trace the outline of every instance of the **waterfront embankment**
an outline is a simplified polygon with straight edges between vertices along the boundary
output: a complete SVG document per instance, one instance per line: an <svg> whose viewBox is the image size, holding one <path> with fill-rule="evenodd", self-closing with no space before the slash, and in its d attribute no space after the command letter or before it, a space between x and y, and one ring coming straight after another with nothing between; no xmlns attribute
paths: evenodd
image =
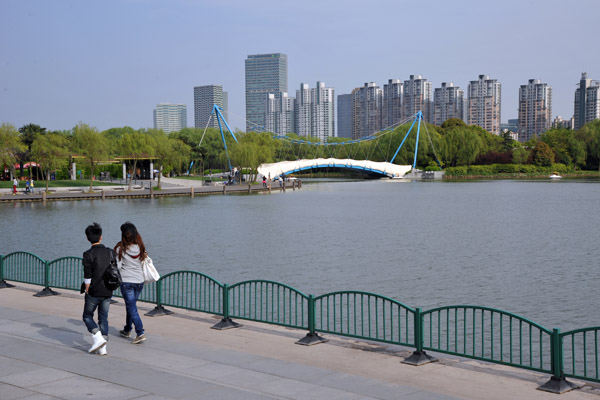
<svg viewBox="0 0 600 400"><path fill-rule="evenodd" d="M37 202L75 200L122 199L186 196L192 197L206 195L257 193L276 191L295 190L301 188L301 181L297 180L282 182L274 182L266 187L262 184L246 183L235 185L204 185L202 181L197 181L184 179L162 178L163 182L160 190L156 190L156 181L139 181L142 183L133 186L129 191L127 186L96 186L90 193L89 188L75 187L53 187L46 193L44 189L37 187L34 193L25 193L24 189L20 188L16 195L11 194L11 189L0 189L0 202Z"/></svg>
<svg viewBox="0 0 600 400"><path fill-rule="evenodd" d="M132 345L117 332L126 315L121 299L109 309L110 337L107 356L101 357L86 353L89 346L88 334L81 320L82 295L65 292L60 295L41 298L34 297L37 287L20 284L16 288L0 289L0 390L3 398L20 398L30 396L64 399L87 398L231 399L235 398L254 399L445 399L599 399L600 391L589 385L559 396L535 389L549 377L543 374L456 358L441 358L439 362L416 367L400 363L411 351L399 347L328 336L329 342L313 346L299 346L295 344L299 331L247 322L241 328L219 331L210 328L216 321L213 316L177 309L174 315L143 319L149 339L142 345ZM145 312L151 309L142 304L141 309Z"/></svg>

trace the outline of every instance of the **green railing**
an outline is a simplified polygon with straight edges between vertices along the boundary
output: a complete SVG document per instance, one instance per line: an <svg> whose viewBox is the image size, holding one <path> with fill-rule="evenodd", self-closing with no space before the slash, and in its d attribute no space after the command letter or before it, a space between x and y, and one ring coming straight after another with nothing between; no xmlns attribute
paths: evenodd
<svg viewBox="0 0 600 400"><path fill-rule="evenodd" d="M559 337L561 350L560 354L561 358L560 362L564 369L564 375L570 377L578 378L596 382L600 382L599 365L599 355L600 345L598 339L600 327L591 327L569 331L558 335Z"/></svg>
<svg viewBox="0 0 600 400"><path fill-rule="evenodd" d="M208 276L194 271L178 271L163 275L158 282L145 285L139 300L154 304L163 311L151 315L165 314L163 306L167 306L219 315L223 317L219 330L240 325L230 320L235 318L307 330L311 340L297 342L303 344L312 344L323 340L315 340L320 332L411 347L415 348L414 356L420 361L404 361L419 365L426 350L496 363L551 374L553 382L565 382L566 376L600 383L599 327L589 327L561 333L559 329L550 330L521 316L493 308L469 305L445 306L424 311L419 308L411 308L394 299L372 293L357 291L338 291L315 297L284 284L265 280L250 280L231 285L223 284ZM78 291L83 279L82 258L66 257L47 262L34 254L25 252L14 252L4 256L0 255L0 287L9 287L5 280L44 286L41 296L55 294L49 287ZM116 290L113 295L120 296L120 291Z"/></svg>
<svg viewBox="0 0 600 400"><path fill-rule="evenodd" d="M288 327L303 329L308 329L308 296L289 286L276 282L264 280L248 280L227 287L227 293L229 309L229 317L250 320Z"/></svg>
<svg viewBox="0 0 600 400"><path fill-rule="evenodd" d="M389 343L411 346L415 346L414 333L414 318L415 310L393 299L368 292L354 291L344 291L325 294L314 298L316 324L315 330L319 332L328 333Z"/></svg>
<svg viewBox="0 0 600 400"><path fill-rule="evenodd" d="M551 356L551 331L537 324L517 315L500 310L486 307L465 305L458 305L436 308L421 313L423 330L423 348L429 350L518 367L548 373L552 373Z"/></svg>

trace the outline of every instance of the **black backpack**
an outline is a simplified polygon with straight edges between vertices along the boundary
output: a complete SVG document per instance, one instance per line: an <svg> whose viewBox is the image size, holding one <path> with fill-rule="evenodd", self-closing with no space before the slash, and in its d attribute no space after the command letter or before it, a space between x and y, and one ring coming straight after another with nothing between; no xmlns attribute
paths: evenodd
<svg viewBox="0 0 600 400"><path fill-rule="evenodd" d="M104 278L103 278L105 286L108 290L114 291L121 285L122 279L119 271L117 265L116 261L113 254L114 254L113 250L109 249L111 258L110 263L106 270L104 274Z"/></svg>

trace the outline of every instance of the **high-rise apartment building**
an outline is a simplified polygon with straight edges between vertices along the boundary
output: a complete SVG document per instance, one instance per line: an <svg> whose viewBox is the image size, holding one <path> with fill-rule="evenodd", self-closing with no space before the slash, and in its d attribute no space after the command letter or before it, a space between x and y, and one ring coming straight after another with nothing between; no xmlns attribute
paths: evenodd
<svg viewBox="0 0 600 400"><path fill-rule="evenodd" d="M350 94L337 95L337 136L341 138L352 138L352 95Z"/></svg>
<svg viewBox="0 0 600 400"><path fill-rule="evenodd" d="M294 132L295 111L294 108L294 98L290 98L287 93L280 93L267 95L266 105L265 126L266 131L274 133L278 135L283 135Z"/></svg>
<svg viewBox="0 0 600 400"><path fill-rule="evenodd" d="M352 138L357 139L374 134L382 129L381 122L382 122L381 115L382 110L383 90L373 82L363 84L365 85L352 91L353 111Z"/></svg>
<svg viewBox="0 0 600 400"><path fill-rule="evenodd" d="M581 128L587 123L600 118L600 82L596 80L592 80L587 77L587 73L583 73L579 85L575 92L574 109L575 130L579 130Z"/></svg>
<svg viewBox="0 0 600 400"><path fill-rule="evenodd" d="M194 127L204 129L209 121L208 127L218 128L218 123L215 116L211 117L212 110L215 104L223 109L222 114L227 120L227 92L223 91L222 85L206 85L194 87Z"/></svg>
<svg viewBox="0 0 600 400"><path fill-rule="evenodd" d="M431 122L432 120L431 110L432 96L432 83L423 78L421 75L410 75L410 79L404 81L403 113L403 117L408 118L421 111L426 122Z"/></svg>
<svg viewBox="0 0 600 400"><path fill-rule="evenodd" d="M519 103L518 114L519 126L518 130L520 142L525 142L535 135L539 135L551 128L552 102L552 88L547 84L535 79L530 79L526 85L521 85L519 91Z"/></svg>
<svg viewBox="0 0 600 400"><path fill-rule="evenodd" d="M287 55L279 53L266 54L249 55L245 61L245 79L246 113L246 131L261 131L265 129L265 122L267 98L267 94L288 93L288 80Z"/></svg>
<svg viewBox="0 0 600 400"><path fill-rule="evenodd" d="M325 87L325 83L321 82L317 82L316 87L311 89L308 84L302 83L296 93L295 109L296 113L296 133L301 136L308 136L317 137L322 141L327 141L327 138L335 136L335 118L334 95L334 89Z"/></svg>
<svg viewBox="0 0 600 400"><path fill-rule="evenodd" d="M566 120L561 117L563 116L556 116L553 121L552 126L552 128L565 129L574 130L574 118L571 118Z"/></svg>
<svg viewBox="0 0 600 400"><path fill-rule="evenodd" d="M162 103L157 105L153 113L154 125L154 129L161 129L166 133L180 130L187 127L187 106L183 104Z"/></svg>
<svg viewBox="0 0 600 400"><path fill-rule="evenodd" d="M478 80L470 81L468 88L468 99L467 122L470 125L477 125L489 132L498 135L500 134L501 108L501 84L495 79L491 79L486 75L479 75Z"/></svg>
<svg viewBox="0 0 600 400"><path fill-rule="evenodd" d="M442 81L441 87L434 90L433 111L433 123L439 126L448 119L455 118L464 121L465 119L464 106L464 91L451 82L447 83Z"/></svg>
<svg viewBox="0 0 600 400"><path fill-rule="evenodd" d="M382 124L382 129L390 127L400 122L404 117L402 112L403 92L403 84L401 80L395 79L389 79L387 84L384 84L383 91L383 95Z"/></svg>

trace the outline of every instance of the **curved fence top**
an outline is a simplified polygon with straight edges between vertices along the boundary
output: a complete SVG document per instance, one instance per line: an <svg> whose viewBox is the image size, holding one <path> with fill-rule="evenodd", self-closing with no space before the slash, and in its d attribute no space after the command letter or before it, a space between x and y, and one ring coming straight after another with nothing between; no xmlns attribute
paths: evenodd
<svg viewBox="0 0 600 400"><path fill-rule="evenodd" d="M566 336L575 334L580 333L591 331L600 331L600 326L596 326L594 327L589 327L576 329L560 333L561 336Z"/></svg>
<svg viewBox="0 0 600 400"><path fill-rule="evenodd" d="M162 275L161 276L160 280L163 280L171 276L178 275L187 274L191 274L200 276L212 281L221 287L225 286L217 280L208 275L204 274L200 272L188 270L183 270L181 271L176 271L172 272Z"/></svg>
<svg viewBox="0 0 600 400"><path fill-rule="evenodd" d="M309 296L297 289L288 285L279 282L268 280L246 280L248 281L244 281L233 284L228 286L230 288L228 289L233 289L239 286L243 286L243 285L255 283L260 284L268 284L285 288L290 290L302 296L303 297L308 299Z"/></svg>
<svg viewBox="0 0 600 400"><path fill-rule="evenodd" d="M422 312L423 315L446 310L463 308L461 309L470 309L477 310L488 311L504 315L517 319L535 327L548 334L552 334L552 331L550 329L546 328L539 324L519 315L499 309L489 307L485 306L469 305L453 305L449 306L444 306L431 309Z"/></svg>
<svg viewBox="0 0 600 400"><path fill-rule="evenodd" d="M29 252L21 251L17 251L5 255L4 254L3 259L6 259L12 256L21 255L25 255L32 256L45 263L47 261L46 260L33 253Z"/></svg>
<svg viewBox="0 0 600 400"><path fill-rule="evenodd" d="M400 306L408 310L413 313L415 313L415 309L409 306L408 306L401 302L392 298L386 296L364 291L348 290L344 291L340 291L332 292L317 296L313 299L316 301L320 300L326 297L338 295L353 295L351 294L361 295L378 298L384 300L391 302Z"/></svg>

